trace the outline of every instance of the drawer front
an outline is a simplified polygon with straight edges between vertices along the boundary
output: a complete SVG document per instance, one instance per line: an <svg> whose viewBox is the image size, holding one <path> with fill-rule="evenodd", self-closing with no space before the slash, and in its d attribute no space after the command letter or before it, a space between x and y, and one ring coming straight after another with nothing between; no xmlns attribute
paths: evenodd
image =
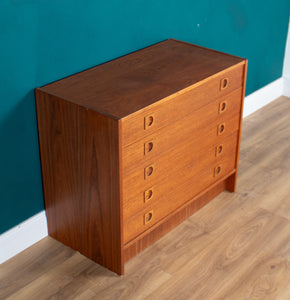
<svg viewBox="0 0 290 300"><path fill-rule="evenodd" d="M231 118L240 114L242 95L242 89L238 89L226 96L215 100L211 103L175 122L154 132L146 139L138 141L122 149L122 164L123 172L127 173L131 170L142 165L147 164L158 156L171 151L174 147L194 138L192 136L201 135L202 129L215 122L217 124L222 122L222 120ZM207 140L203 137L198 143L199 148L204 147ZM230 128L230 131L235 131L237 128ZM207 132L202 135L204 136L208 136Z"/></svg>
<svg viewBox="0 0 290 300"><path fill-rule="evenodd" d="M188 180L187 180L170 192L157 199L148 207L131 218L124 221L124 244L129 242L158 222L188 201L215 182L231 173L235 168L235 154L231 157L226 157L204 167L199 173L194 175Z"/></svg>
<svg viewBox="0 0 290 300"><path fill-rule="evenodd" d="M131 217L167 194L169 190L172 190L182 185L186 181L201 173L206 166L211 166L215 165L217 161L230 157L233 162L235 161L238 136L238 132L237 131L227 136L218 138L206 148L200 148L199 151L191 152L191 143L187 144L179 153L173 153L173 155L161 156L158 161L151 164L153 170L151 175L148 179L144 179L145 173L150 171L147 167L139 172L131 173L135 176L124 178L123 193L123 217L125 221ZM194 141L193 144L199 143Z"/></svg>
<svg viewBox="0 0 290 300"><path fill-rule="evenodd" d="M234 67L219 73L189 88L185 91L166 98L121 120L122 128L121 135L122 147L129 145L152 134L155 131L165 126L169 125L193 111L197 110L210 103L214 99L225 96L237 89L241 88L243 83L244 64L239 64Z"/></svg>

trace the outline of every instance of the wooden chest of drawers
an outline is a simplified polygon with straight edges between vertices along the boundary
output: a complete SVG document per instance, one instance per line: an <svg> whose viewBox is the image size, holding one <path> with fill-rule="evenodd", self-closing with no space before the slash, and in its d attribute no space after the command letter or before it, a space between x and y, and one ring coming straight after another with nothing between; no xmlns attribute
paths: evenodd
<svg viewBox="0 0 290 300"><path fill-rule="evenodd" d="M212 199L223 190L234 191L236 185L243 101L244 96L247 60L175 40L168 40L61 80L35 90L45 204L49 231L51 236L118 274L123 274L125 262L158 239Z"/></svg>

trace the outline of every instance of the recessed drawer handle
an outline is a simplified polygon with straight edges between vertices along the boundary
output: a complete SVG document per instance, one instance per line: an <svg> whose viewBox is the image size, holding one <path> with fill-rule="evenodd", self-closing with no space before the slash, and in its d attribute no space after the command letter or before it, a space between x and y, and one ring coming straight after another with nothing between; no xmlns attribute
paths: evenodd
<svg viewBox="0 0 290 300"><path fill-rule="evenodd" d="M216 152L215 150L216 156L220 156L218 155L222 154L223 150L223 145L221 144L217 146L216 147Z"/></svg>
<svg viewBox="0 0 290 300"><path fill-rule="evenodd" d="M154 144L153 145L153 141L149 141L149 142L144 143L144 153L145 155L151 152L152 152Z"/></svg>
<svg viewBox="0 0 290 300"><path fill-rule="evenodd" d="M223 90L227 88L228 86L229 81L228 78L223 78L220 82L220 90Z"/></svg>
<svg viewBox="0 0 290 300"><path fill-rule="evenodd" d="M144 173L145 179L151 176L152 176L152 175L154 171L154 165L151 165L149 166L144 169Z"/></svg>
<svg viewBox="0 0 290 300"><path fill-rule="evenodd" d="M145 203L152 199L153 195L153 188L150 188L144 192L144 201Z"/></svg>
<svg viewBox="0 0 290 300"><path fill-rule="evenodd" d="M215 177L221 174L222 168L222 167L223 166L219 165L215 167L214 170L214 177Z"/></svg>
<svg viewBox="0 0 290 300"><path fill-rule="evenodd" d="M222 123L218 125L217 135L218 133L218 135L222 135L225 131L225 123Z"/></svg>
<svg viewBox="0 0 290 300"><path fill-rule="evenodd" d="M154 124L154 119L155 121L154 115L153 113L147 116L145 116L144 121L144 128L145 130L151 128Z"/></svg>
<svg viewBox="0 0 290 300"><path fill-rule="evenodd" d="M149 223L151 220L152 222L153 215L153 211L151 211L147 213L144 215L144 223L145 225Z"/></svg>
<svg viewBox="0 0 290 300"><path fill-rule="evenodd" d="M222 113L226 111L227 105L227 101L222 101L219 106L219 113Z"/></svg>

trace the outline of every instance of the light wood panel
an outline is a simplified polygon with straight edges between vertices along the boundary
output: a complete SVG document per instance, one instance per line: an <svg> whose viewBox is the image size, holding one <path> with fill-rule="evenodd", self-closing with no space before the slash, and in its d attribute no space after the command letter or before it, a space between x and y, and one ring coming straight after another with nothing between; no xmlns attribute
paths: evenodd
<svg viewBox="0 0 290 300"><path fill-rule="evenodd" d="M224 192L217 197L184 222L125 264L126 276L120 277L95 263L78 253L48 237L6 262L0 266L0 299L159 299L225 299L236 300L245 299L288 300L290 295L290 203L289 199L290 173L290 153L289 149L290 133L290 99L283 97L245 119L242 137L237 193Z"/></svg>

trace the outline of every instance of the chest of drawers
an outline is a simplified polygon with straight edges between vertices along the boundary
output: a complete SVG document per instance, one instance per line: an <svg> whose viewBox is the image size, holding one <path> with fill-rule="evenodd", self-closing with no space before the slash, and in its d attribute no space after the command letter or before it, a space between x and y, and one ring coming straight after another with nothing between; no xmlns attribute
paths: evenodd
<svg viewBox="0 0 290 300"><path fill-rule="evenodd" d="M124 273L124 263L169 231L224 190L235 191L237 177L243 101L244 96L247 60L179 41L171 39L58 81L35 90L45 206L47 217L49 235L120 275Z"/></svg>

